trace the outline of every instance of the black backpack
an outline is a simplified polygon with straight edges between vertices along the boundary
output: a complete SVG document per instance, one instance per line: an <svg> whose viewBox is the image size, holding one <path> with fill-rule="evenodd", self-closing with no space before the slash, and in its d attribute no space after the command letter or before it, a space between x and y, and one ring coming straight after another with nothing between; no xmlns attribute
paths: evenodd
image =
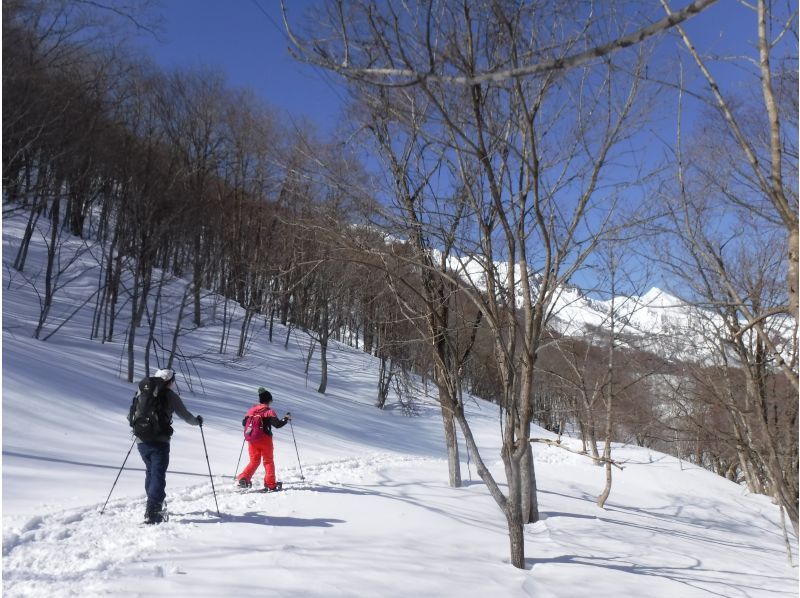
<svg viewBox="0 0 800 598"><path fill-rule="evenodd" d="M132 429L132 433L143 442L149 442L165 436L170 437L173 432L168 406L166 381L159 377L144 377L138 385L139 391L133 398L128 416L128 421Z"/></svg>

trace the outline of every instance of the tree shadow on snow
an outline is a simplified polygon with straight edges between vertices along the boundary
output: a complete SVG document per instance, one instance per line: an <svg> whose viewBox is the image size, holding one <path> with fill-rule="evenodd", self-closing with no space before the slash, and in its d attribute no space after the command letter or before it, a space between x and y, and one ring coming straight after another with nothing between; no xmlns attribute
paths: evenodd
<svg viewBox="0 0 800 598"><path fill-rule="evenodd" d="M478 479L479 480L462 480L461 485L461 487L467 488L465 487L480 486L485 486L486 484L482 480Z"/></svg>
<svg viewBox="0 0 800 598"><path fill-rule="evenodd" d="M542 519L561 517L594 520L599 523L646 531L661 536L689 540L708 545L781 554L781 549L762 546L758 544L753 534L742 524L728 520L727 526L719 521L709 517L691 517L681 513L681 508L669 504L662 509L655 508L647 509L614 504L606 506L602 511L598 510L596 514L585 514L570 512L542 512ZM579 497L559 493L539 490L540 492L593 503L595 499L589 500L587 496ZM742 539L715 536L712 532L734 533ZM615 514L634 516L639 520L632 521L619 518L615 518ZM780 533L778 529L767 530L761 530L776 535ZM708 507L706 511L711 512L713 507Z"/></svg>
<svg viewBox="0 0 800 598"><path fill-rule="evenodd" d="M595 520L599 518L594 515L583 514L566 512L550 511L540 511L540 520L545 520L550 518L559 517L564 517L578 519L586 519Z"/></svg>
<svg viewBox="0 0 800 598"><path fill-rule="evenodd" d="M757 575L744 571L722 571L718 569L708 569L701 566L701 562L695 559L693 565L677 566L666 564L662 566L637 564L612 557L600 557L576 555L564 555L551 558L526 558L526 570L535 569L536 565L553 564L563 564L596 567L606 570L613 570L628 574L641 575L670 580L688 587L702 590L710 595L719 596L723 598L737 594L749 595L748 590L763 590L770 581L783 581L783 576ZM797 595L786 592L777 591L773 588L775 594Z"/></svg>
<svg viewBox="0 0 800 598"><path fill-rule="evenodd" d="M714 501L700 497L691 497L677 496L664 493L664 506L644 508L617 503L612 498L602 511L586 518L622 525L626 525L677 536L734 547L763 549L746 542L725 541L711 538L708 532L713 531L727 533L734 532L750 541L754 528L778 538L780 529L765 520L764 525L755 527L751 520L738 521L722 514ZM538 489L537 494L545 494L592 504L594 509L596 498L575 486L571 486L572 494ZM625 515L631 515L661 522L650 527L645 524L611 519L614 513ZM550 516L581 517L570 513L551 513ZM690 513L686 507L693 507L702 515ZM710 513L716 513L718 517L712 517ZM777 554L781 553L780 549L773 551Z"/></svg>
<svg viewBox="0 0 800 598"><path fill-rule="evenodd" d="M372 495L373 493L369 491L360 489L356 487L341 485L330 485L330 486L315 484L302 484L296 486L292 485L284 486L284 491L308 491L326 493L360 495Z"/></svg>
<svg viewBox="0 0 800 598"><path fill-rule="evenodd" d="M26 454L13 451L2 451L3 457L13 457L57 463L87 467L115 470L120 470L120 465L110 465L72 460L54 457L49 457ZM185 472L169 469L168 474L182 475L208 478L208 473ZM126 463L124 469L127 471L136 471L143 472L146 470L142 467L135 467Z"/></svg>
<svg viewBox="0 0 800 598"><path fill-rule="evenodd" d="M362 490L355 487L350 487L342 485L330 485L310 484L303 482L284 482L282 493L290 493L300 491L340 494L363 495L371 495L375 493L366 490ZM247 491L243 493L236 487L227 492L230 495L243 494L255 494L260 493L253 490ZM234 476L220 476L231 478Z"/></svg>
<svg viewBox="0 0 800 598"><path fill-rule="evenodd" d="M260 512L251 511L243 514L236 514L222 513L221 517L201 518L191 518L192 515L200 515L200 512L185 514L189 517L173 518L174 521L182 523L210 524L227 523L240 523L260 525L280 527L333 527L334 524L341 523L345 523L345 520L330 518L312 518L306 519L302 518L266 515Z"/></svg>
<svg viewBox="0 0 800 598"><path fill-rule="evenodd" d="M376 483L368 485L360 485L340 484L331 487L319 486L319 492L334 492L376 497L392 501L400 502L420 508L447 518L473 526L491 530L495 529L494 524L489 522L485 519L463 514L414 495L412 490L417 491L421 490L427 495L429 490L437 491L447 487L440 483L408 482L400 480L381 479ZM483 485L483 482L469 482L454 491L467 490L466 486L477 485Z"/></svg>

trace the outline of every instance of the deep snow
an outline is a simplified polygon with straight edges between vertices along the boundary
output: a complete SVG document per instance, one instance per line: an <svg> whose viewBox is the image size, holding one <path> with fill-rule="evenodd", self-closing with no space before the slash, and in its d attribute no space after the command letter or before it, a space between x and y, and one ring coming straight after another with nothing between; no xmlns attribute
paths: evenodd
<svg viewBox="0 0 800 598"><path fill-rule="evenodd" d="M462 450L464 488L448 488L440 418L431 399L422 397L418 416L408 417L393 402L384 412L374 408L377 363L354 348L336 345L330 353L330 383L326 395L317 394L318 372L316 356L307 376L303 370L309 337L294 330L285 349L286 329L277 326L272 344L260 326L244 360L216 353L220 328L214 322L182 338L181 349L197 357L179 372L179 390L189 410L205 416L204 434L221 517L217 513L200 431L177 420L167 484L170 521L160 526L141 526L144 504L142 464L134 447L103 515L99 513L131 443L125 415L135 387L122 377L124 336L105 344L87 340L89 306L46 342L32 340L39 302L29 280L41 279L42 245L33 245L25 278L10 268L23 223L8 217L3 221L3 463L3 591L6 596L46 597L57 596L388 596L685 597L751 597L798 596L797 569L788 565L776 508L769 500L699 468L644 448L615 446L614 458L626 463L624 471L614 470L614 485L605 511L594 506L605 474L584 457L545 445L534 445L542 521L526 527L526 570L510 566L505 520ZM276 462L286 490L276 494L237 494L231 484L242 445L240 420L262 384L273 392L277 413L293 412L294 424L276 431ZM485 460L501 480L498 413L492 405L470 401L470 415ZM61 291L48 331L58 324L94 283L97 273L90 268Z"/></svg>

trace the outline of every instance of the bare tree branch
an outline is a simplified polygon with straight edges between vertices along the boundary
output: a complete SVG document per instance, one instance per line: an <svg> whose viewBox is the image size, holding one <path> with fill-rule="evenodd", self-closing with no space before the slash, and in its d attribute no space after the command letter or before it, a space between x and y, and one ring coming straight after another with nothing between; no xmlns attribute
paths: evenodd
<svg viewBox="0 0 800 598"><path fill-rule="evenodd" d="M622 37L582 52L566 56L511 68L479 73L469 76L454 76L435 73L432 65L427 73L408 68L379 68L375 67L363 68L352 66L349 45L343 28L345 57L341 62L337 62L330 56L324 53L317 47L316 57L309 49L309 42L298 38L292 30L287 17L285 1L281 0L281 9L287 34L294 47L293 54L300 60L338 73L348 78L361 80L374 85L397 86L416 85L424 81L436 82L457 85L472 86L550 72L575 68L624 48L634 45L690 19L714 4L718 0L695 0L681 10L669 13L667 17ZM402 81L389 81L398 78Z"/></svg>

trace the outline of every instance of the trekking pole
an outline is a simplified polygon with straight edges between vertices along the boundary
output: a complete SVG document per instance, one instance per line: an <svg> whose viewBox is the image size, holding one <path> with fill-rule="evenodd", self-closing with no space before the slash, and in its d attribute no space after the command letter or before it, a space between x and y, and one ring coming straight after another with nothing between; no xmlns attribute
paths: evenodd
<svg viewBox="0 0 800 598"><path fill-rule="evenodd" d="M117 475L107 498L100 512L100 516L103 514L112 493L120 476L135 443L136 440L135 436L129 449Z"/></svg>
<svg viewBox="0 0 800 598"><path fill-rule="evenodd" d="M243 454L243 450L246 440L247 439L243 439L242 446L241 448L239 457L237 461L236 468L235 472L233 477L235 482L238 471L238 468L240 463L242 454Z"/></svg>
<svg viewBox="0 0 800 598"><path fill-rule="evenodd" d="M214 496L217 513L218 517L221 517L219 510L217 499L214 486L213 477L211 472L210 463L207 451L204 435L202 423L200 425L201 435L203 443L205 455L207 461L210 479L212 487L212 492Z"/></svg>
<svg viewBox="0 0 800 598"><path fill-rule="evenodd" d="M306 480L305 479L302 472L302 466L301 466L299 454L296 441L295 436L293 429L292 420L290 419L289 421L295 447L298 461L298 464L300 471L301 482L302 481Z"/></svg>

